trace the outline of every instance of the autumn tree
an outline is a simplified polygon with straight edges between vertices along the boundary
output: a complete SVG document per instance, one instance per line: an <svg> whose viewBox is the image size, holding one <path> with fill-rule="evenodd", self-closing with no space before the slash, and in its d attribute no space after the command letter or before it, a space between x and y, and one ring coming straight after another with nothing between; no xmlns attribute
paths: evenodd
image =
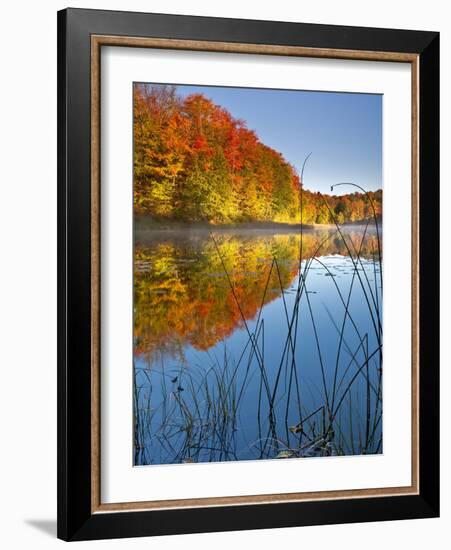
<svg viewBox="0 0 451 550"><path fill-rule="evenodd" d="M294 167L287 162L280 153L262 143L254 131L250 130L242 120L236 119L226 110L216 105L202 94L196 93L183 98L178 95L175 87L136 84L134 88L134 209L137 214L147 214L156 219L217 223L226 223L246 221L266 221L314 224L345 223L374 218L373 207L379 217L382 212L382 192L356 193L341 196L321 195L303 188Z"/></svg>

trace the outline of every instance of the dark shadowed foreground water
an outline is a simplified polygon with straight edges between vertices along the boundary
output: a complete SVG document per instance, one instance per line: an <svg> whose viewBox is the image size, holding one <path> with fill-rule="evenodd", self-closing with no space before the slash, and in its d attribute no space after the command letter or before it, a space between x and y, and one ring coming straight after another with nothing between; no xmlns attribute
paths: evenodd
<svg viewBox="0 0 451 550"><path fill-rule="evenodd" d="M299 232L268 230L185 230L138 233L135 240L134 305L134 465L365 454L382 453L382 309L381 260L375 226L349 226L338 232L335 228L304 230L302 241Z"/></svg>

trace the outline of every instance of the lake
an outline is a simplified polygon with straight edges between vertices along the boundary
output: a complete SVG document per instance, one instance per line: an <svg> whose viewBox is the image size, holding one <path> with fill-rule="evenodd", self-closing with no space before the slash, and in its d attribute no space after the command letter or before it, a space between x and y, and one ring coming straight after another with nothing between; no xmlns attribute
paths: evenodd
<svg viewBox="0 0 451 550"><path fill-rule="evenodd" d="M323 457L341 455L382 453L382 322L381 237L374 225L312 228L303 229L301 238L300 228L198 228L189 225L171 230L139 231L135 233L134 284L134 465L219 461Z"/></svg>

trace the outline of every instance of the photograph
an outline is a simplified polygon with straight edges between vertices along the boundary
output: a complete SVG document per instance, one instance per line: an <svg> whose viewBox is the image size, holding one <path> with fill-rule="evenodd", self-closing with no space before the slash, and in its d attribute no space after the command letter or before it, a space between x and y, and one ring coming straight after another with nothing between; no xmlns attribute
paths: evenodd
<svg viewBox="0 0 451 550"><path fill-rule="evenodd" d="M200 12L195 15L69 8L58 11L58 380L58 537L64 541L203 533L429 518L439 516L439 61L440 33L421 30L422 21L405 29L319 22L221 17Z"/></svg>
<svg viewBox="0 0 451 550"><path fill-rule="evenodd" d="M450 539L451 509L450 387L451 255L447 249L451 233L451 106L451 23L444 1L400 3L382 0L373 6L357 0L311 2L275 1L90 0L26 2L4 4L1 102L2 168L2 365L2 547L8 550L60 550L63 543L83 543L79 550L293 550L297 548L347 550L424 549Z"/></svg>
<svg viewBox="0 0 451 550"><path fill-rule="evenodd" d="M338 456L383 454L383 167L382 148L383 94L186 85L177 83L133 82L133 357L125 369L133 370L133 441L123 441L133 453L133 466L283 459L324 459Z"/></svg>

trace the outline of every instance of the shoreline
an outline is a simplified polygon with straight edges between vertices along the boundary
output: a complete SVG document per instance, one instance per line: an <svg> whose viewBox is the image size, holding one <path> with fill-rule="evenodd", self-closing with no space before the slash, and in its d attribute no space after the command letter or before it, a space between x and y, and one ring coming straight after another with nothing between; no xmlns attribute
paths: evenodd
<svg viewBox="0 0 451 550"><path fill-rule="evenodd" d="M290 233L303 231L328 230L336 229L335 224L307 224L275 222L247 222L223 224L213 224L205 222L160 221L140 215L141 216L135 216L133 222L135 234L152 232L153 233L177 233L181 231L192 233L215 232L215 231L224 232L250 231L255 232L273 232ZM355 222L344 223L339 227L348 228L362 226L366 226L367 220ZM372 228L376 227L374 221L370 221L367 227Z"/></svg>

